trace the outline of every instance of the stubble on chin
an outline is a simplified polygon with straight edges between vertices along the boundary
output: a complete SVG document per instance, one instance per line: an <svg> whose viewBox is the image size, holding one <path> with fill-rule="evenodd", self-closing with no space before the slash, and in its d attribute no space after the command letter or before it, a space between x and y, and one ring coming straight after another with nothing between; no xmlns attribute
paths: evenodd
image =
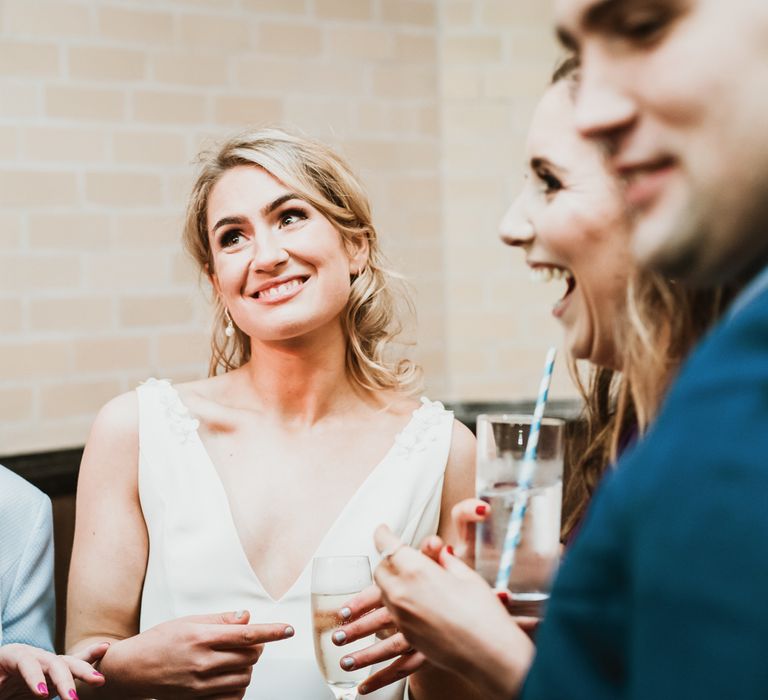
<svg viewBox="0 0 768 700"><path fill-rule="evenodd" d="M693 208L686 207L685 214L663 220L647 220L642 211L630 211L632 247L633 256L639 266L671 278L686 279L698 268L703 232L699 217Z"/></svg>
<svg viewBox="0 0 768 700"><path fill-rule="evenodd" d="M693 202L663 231L654 231L655 243L648 243L640 238L643 233L642 218L637 217L633 234L633 250L640 265L672 279L676 279L693 288L706 288L738 279L747 279L768 263L768 187L762 196L754 196L751 207L746 203L726 202L714 197L701 197Z"/></svg>

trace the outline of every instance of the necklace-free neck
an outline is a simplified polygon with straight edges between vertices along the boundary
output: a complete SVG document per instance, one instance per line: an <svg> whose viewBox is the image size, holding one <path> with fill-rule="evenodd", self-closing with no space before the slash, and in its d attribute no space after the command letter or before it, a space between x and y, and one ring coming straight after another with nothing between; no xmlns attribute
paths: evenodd
<svg viewBox="0 0 768 700"><path fill-rule="evenodd" d="M338 333L324 334L324 338L304 338L283 342L252 341L250 360L240 369L250 391L263 408L278 415L291 422L312 424L320 420L329 413L347 409L361 398L366 392L354 385L346 369L346 341L340 328Z"/></svg>

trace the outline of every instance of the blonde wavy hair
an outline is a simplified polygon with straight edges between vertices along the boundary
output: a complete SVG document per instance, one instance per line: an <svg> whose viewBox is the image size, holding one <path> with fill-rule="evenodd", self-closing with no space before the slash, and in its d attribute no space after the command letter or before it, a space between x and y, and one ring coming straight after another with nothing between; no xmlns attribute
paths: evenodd
<svg viewBox="0 0 768 700"><path fill-rule="evenodd" d="M720 316L736 290L721 288L702 290L689 289L666 277L642 268L635 268L630 275L622 314L614 318L613 335L619 354L616 364L621 371L589 364L586 379L573 357L568 361L571 374L584 399L584 428L569 447L571 462L564 491L562 539L567 540L581 522L590 500L604 472L616 462L628 440L644 434L655 417L666 393L680 366L697 342ZM551 84L568 81L575 91L578 79L579 64L577 57L568 57L555 69Z"/></svg>
<svg viewBox="0 0 768 700"><path fill-rule="evenodd" d="M387 269L372 220L369 201L359 180L344 160L325 145L299 134L275 127L248 131L228 139L213 152L200 154L200 174L194 185L187 208L184 235L185 246L197 263L201 272L207 275L213 270L214 264L207 228L207 207L211 191L221 176L229 169L242 165L261 167L303 198L326 217L338 231L347 250L363 237L368 243L368 259L362 270L352 277L349 299L342 315L342 325L347 341L345 362L349 377L361 387L371 390L414 391L420 379L420 368L408 359L389 359L389 345L401 332L402 326L397 317L397 310L413 312L413 307L399 276ZM225 335L225 309L217 296L211 346L209 376L237 368L249 361L251 354L250 337L237 327L231 339Z"/></svg>

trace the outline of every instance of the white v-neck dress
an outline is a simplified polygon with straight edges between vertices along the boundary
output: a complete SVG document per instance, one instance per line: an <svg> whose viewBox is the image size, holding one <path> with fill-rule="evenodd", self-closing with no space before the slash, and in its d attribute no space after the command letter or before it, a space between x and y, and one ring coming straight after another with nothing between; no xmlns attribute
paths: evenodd
<svg viewBox="0 0 768 700"><path fill-rule="evenodd" d="M245 696L250 700L330 700L332 695L317 669L314 657L310 609L311 558L289 590L278 600L272 599L261 585L242 548L222 482L198 434L198 421L190 415L173 386L165 380L151 379L137 388L139 403L139 496L149 535L149 555L142 595L140 625L142 631L162 622L187 615L204 614L245 609L251 612L251 622L284 622L295 627L295 637L268 645L253 671L252 681ZM451 441L453 415L439 403L424 399L388 452L348 502L321 541L313 556L368 554L374 568L380 560L371 537L376 526L386 522L406 543L418 545L423 538L436 532L439 519L443 478ZM405 681L366 696L376 700L397 700L404 696Z"/></svg>

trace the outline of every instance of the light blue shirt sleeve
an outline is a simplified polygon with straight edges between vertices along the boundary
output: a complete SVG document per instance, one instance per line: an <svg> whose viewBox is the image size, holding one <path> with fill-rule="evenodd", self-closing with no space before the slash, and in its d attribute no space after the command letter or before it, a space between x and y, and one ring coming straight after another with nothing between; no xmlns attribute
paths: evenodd
<svg viewBox="0 0 768 700"><path fill-rule="evenodd" d="M55 619L55 597L53 583L53 563L52 512L50 500L37 488L0 466L0 644L24 643L52 651Z"/></svg>

